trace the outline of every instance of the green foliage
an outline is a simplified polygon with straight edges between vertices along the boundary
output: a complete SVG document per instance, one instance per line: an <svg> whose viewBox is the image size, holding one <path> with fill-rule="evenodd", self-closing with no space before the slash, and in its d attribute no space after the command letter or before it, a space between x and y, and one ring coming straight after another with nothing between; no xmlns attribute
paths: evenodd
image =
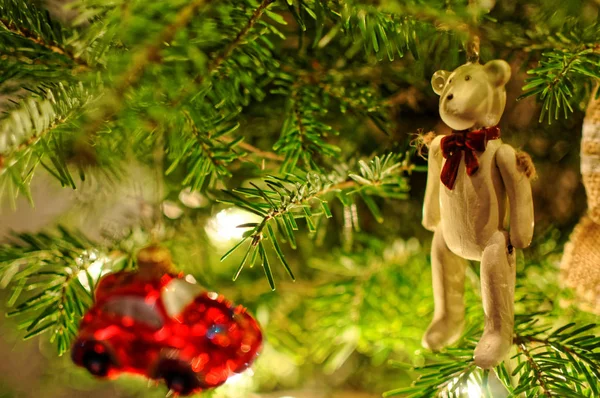
<svg viewBox="0 0 600 398"><path fill-rule="evenodd" d="M191 38L191 49L189 41L177 41L164 52L170 66L193 63L191 67L195 74L192 85L177 90L175 103L190 101L194 109L205 102L217 111L226 111L238 113L241 106L247 106L251 100L261 101L266 95L265 88L280 65L273 51L275 47L274 41L285 37L278 27L282 21L262 18L271 2L266 0L260 3L250 0L240 2L225 2L216 6L214 12L222 18L202 19L198 22L192 21L191 30L198 30L199 37ZM190 70L186 69L180 78L187 79Z"/></svg>
<svg viewBox="0 0 600 398"><path fill-rule="evenodd" d="M200 68L199 73L191 84L176 93L171 105L176 106L181 105L184 118L167 114L163 115L177 134L169 134L167 142L170 163L167 175L183 164L186 174L181 184L192 186L194 190L204 190L231 176L229 168L233 162L245 156L246 152L236 148L244 137L229 137L241 126L237 121L244 106L248 106L252 100L259 101L266 97L266 86L271 80L279 65L272 52L274 45L271 41L273 37L284 37L274 24L259 20L271 2L263 1L260 5L252 0L232 9L232 4L223 4L215 11L224 16L228 15L216 26L209 24L198 28L207 31L207 35L193 41L198 45L193 61L193 69ZM165 56L174 67L179 63L190 63L186 56L190 54L189 41L177 42L165 51ZM201 55L219 45L224 46L222 50L214 51L209 62ZM190 72L187 67L181 78L186 79ZM172 87L172 82L165 82L165 88Z"/></svg>
<svg viewBox="0 0 600 398"><path fill-rule="evenodd" d="M274 221L279 233L287 239L292 247L296 247L296 243L294 231L298 229L296 218L304 218L310 231L315 231L315 222L313 218L322 214L331 215L327 202L318 197L335 188L332 180L327 177L314 173L309 173L303 178L291 174L286 178L272 177L265 179L264 184L270 189L263 189L252 183L253 188L241 188L231 191L223 191L230 198L222 201L235 205L251 212L263 218L262 222L240 225L239 228L252 228L246 235L244 239L226 253L220 260L225 259L248 240L249 244L242 261L234 278L235 281L248 260L253 267L255 261L259 257L271 288L275 288L273 277L264 243L265 238L270 240L278 258L292 279L294 275L287 262L281 248L279 241L271 225ZM311 209L312 201L319 201L323 209L314 215ZM247 199L261 199L261 202L253 202Z"/></svg>
<svg viewBox="0 0 600 398"><path fill-rule="evenodd" d="M338 134L330 126L320 121L318 117L323 117L328 111L320 105L320 91L318 87L305 85L299 87L290 81L283 81L280 89L274 92L286 95L289 99L286 110L287 116L283 124L280 138L273 147L276 152L284 155L285 159L281 169L282 173L290 173L294 171L299 161L302 160L306 168L310 169L319 170L317 155L332 157L339 153L340 149L334 145L329 144L323 139L330 135Z"/></svg>
<svg viewBox="0 0 600 398"><path fill-rule="evenodd" d="M29 197L29 183L37 166L41 165L65 186L76 187L67 163L65 145L65 133L71 127L77 125L76 119L83 108L94 99L94 94L81 83L71 86L65 86L60 83L56 85L42 85L8 111L0 121L0 157L3 161L4 166L0 165L0 198L4 192L8 192L10 198L15 198L20 194L24 194Z"/></svg>
<svg viewBox="0 0 600 398"><path fill-rule="evenodd" d="M271 288L276 289L264 240L270 240L276 255L292 279L295 279L282 250L280 241L287 241L292 248L296 248L295 231L299 230L297 220L304 220L310 233L315 233L324 219L332 217L332 213L327 196L334 193L346 209L355 208L354 194L358 193L377 221L382 222L380 210L371 196L405 198L408 190L407 182L400 174L410 168L401 162L399 155L389 154L382 158L376 157L368 163L360 161L360 174L342 175L338 173L327 175L309 172L303 178L289 173L285 178L271 176L263 181L267 188L262 188L253 183L251 188L240 188L224 192L229 198L222 201L242 208L263 218L261 222L241 225L238 228L248 228L244 238L224 255L221 260L225 259L248 241L246 252L233 280L237 278L248 261L251 267L259 257ZM352 215L349 220L354 227L358 228L358 222Z"/></svg>
<svg viewBox="0 0 600 398"><path fill-rule="evenodd" d="M224 121L213 122L209 125L222 125L223 127L213 133L205 128L198 128L190 115L186 112L186 125L178 130L179 134L168 136L172 141L169 147L169 157L171 161L169 168L166 172L167 175L174 171L180 163L186 163L187 174L182 183L194 190L198 190L213 186L218 179L232 175L227 167L245 153L235 150L236 145L244 138L239 138L234 141L224 141L227 136L239 128L239 124L233 122L228 124Z"/></svg>
<svg viewBox="0 0 600 398"><path fill-rule="evenodd" d="M355 46L362 46L366 55L373 55L379 60L386 58L392 61L397 57L402 58L408 50L414 57L418 59L417 40L418 22L412 17L383 12L375 7L358 4L349 5L344 2L316 0L308 2L289 0L287 4L290 11L303 31L307 31L307 26L315 25L314 37L312 41L312 47L324 47L341 31L347 35L353 42Z"/></svg>
<svg viewBox="0 0 600 398"><path fill-rule="evenodd" d="M566 118L590 95L590 83L599 78L600 58L597 41L600 36L600 25L598 21L581 14L581 10L585 2L574 1L563 7L563 3L549 4L535 4L536 10L532 21L528 21L531 25L508 23L485 27L486 35L492 41L501 43L515 52L522 53L527 61L535 61L537 65L526 72L530 75L523 88L524 92L519 98L536 95L542 103L539 122L546 118L549 124L562 115Z"/></svg>
<svg viewBox="0 0 600 398"><path fill-rule="evenodd" d="M65 29L62 25L51 19L48 11L39 9L34 2L30 2L24 6L24 4L16 0L2 0L0 3L0 10L1 14L0 23L0 45L4 47L12 46L18 48L31 42L38 46L37 51L51 51L61 53L65 52L60 48L67 42L67 34ZM69 56L66 53L62 55Z"/></svg>
<svg viewBox="0 0 600 398"><path fill-rule="evenodd" d="M562 112L567 119L569 112L573 112L573 103L581 97L576 92L578 87L582 86L581 78L592 79L600 79L600 53L592 48L587 48L577 52L559 51L545 53L537 68L527 71L533 76L527 79L527 84L523 87L524 93L521 98L537 94L543 103L540 118L540 123L546 115L549 124L554 119L558 119ZM576 79L580 82L575 83Z"/></svg>
<svg viewBox="0 0 600 398"><path fill-rule="evenodd" d="M330 120L338 114L350 114L357 116L359 120L370 121L387 134L391 124L388 115L388 109L379 92L368 82L352 82L350 77L341 73L321 74L316 71L300 71L296 73L281 73L273 83L271 94L281 95L287 98L285 116L278 141L273 146L275 152L284 155L284 160L281 169L282 173L293 173L297 167L317 171L321 170L320 164L329 163L341 154L341 149L336 145L329 143L340 133L330 124Z"/></svg>
<svg viewBox="0 0 600 398"><path fill-rule="evenodd" d="M596 324L578 325L570 323L554 330L542 322L535 315L518 316L517 321L515 344L517 348L517 353L512 359L516 362L511 377L518 376L518 382L514 388L507 372L503 370L498 370L499 377L513 395L524 393L528 396L585 397L600 396L598 380L600 380L600 339L596 333L597 329Z"/></svg>
<svg viewBox="0 0 600 398"><path fill-rule="evenodd" d="M96 281L88 272L88 267L98 260L104 264L109 262L98 249L96 244L64 229L54 236L43 233L35 234L18 234L11 245L2 245L0 252L0 282L3 287L11 286L12 293L8 301L8 307L15 307L6 315L17 317L19 321L19 328L23 330L25 340L43 333L49 333L52 341L56 343L58 351L61 355L69 349L71 341L77 333L77 326L81 317L94 300L93 291Z"/></svg>
<svg viewBox="0 0 600 398"><path fill-rule="evenodd" d="M389 135L389 132L391 123L388 112L389 106L382 101L381 94L371 86L366 86L353 82L338 81L336 77L332 77L321 83L322 95L325 103L329 100L335 103L339 104L339 111L343 114L351 113L357 115L362 119L369 120L375 124L384 134ZM340 84L345 82L347 85Z"/></svg>
<svg viewBox="0 0 600 398"><path fill-rule="evenodd" d="M593 332L597 329L595 324L578 325L570 323L554 330L539 320L543 317L548 317L548 313L517 315L515 322L514 354L510 360L493 369L494 377L500 380L511 396L546 397L599 397L598 384L600 368L600 339ZM489 382L490 374L474 366L472 354L482 330L478 327L468 330L457 345L437 354L432 363L417 367L408 367L419 374L412 386L386 392L383 397L401 396L414 398L439 396L466 397L469 383L480 386L483 394L489 396ZM401 367L407 367L404 363L395 363Z"/></svg>
<svg viewBox="0 0 600 398"><path fill-rule="evenodd" d="M16 80L31 80L54 81L59 81L67 77L68 71L61 69L61 65L53 59L42 53L35 53L28 58L26 58L27 62L15 62L19 61L13 57L0 59L0 67L2 71L0 74L0 89L3 94L13 94L23 88L24 84L17 85L13 84Z"/></svg>
<svg viewBox="0 0 600 398"><path fill-rule="evenodd" d="M360 186L352 192L359 192L369 194L374 194L383 197L398 199L406 199L407 187L403 178L399 177L398 174L411 170L413 166L409 162L407 158L394 154L389 154L382 157L376 156L370 161L359 160L358 164L359 168L359 173L350 173L348 176Z"/></svg>
<svg viewBox="0 0 600 398"><path fill-rule="evenodd" d="M336 251L328 255L312 259L308 265L318 271L314 289L310 294L311 300L307 301L304 307L288 315L293 319L302 319L304 336L298 336L312 361L322 365L325 372L332 373L341 368L351 356L358 353L370 356L375 364L385 363L388 357L398 357L419 347L420 341L413 336L420 334L426 320L407 319L406 314L419 310L423 305L423 297L412 294L413 290L426 291L430 289L429 280L421 277L423 271L429 267L427 259L414 240L407 242L399 240L384 249L376 245L368 246L360 253L350 254Z"/></svg>
<svg viewBox="0 0 600 398"><path fill-rule="evenodd" d="M17 151L27 140L36 141L40 138L46 136L53 129L71 118L93 98L90 91L80 84L69 87L60 84L50 86L42 86L35 91L31 92L32 96L25 99L16 105L12 110L5 112L1 121L2 135L5 139L0 147L0 153L5 156L9 156Z"/></svg>
<svg viewBox="0 0 600 398"><path fill-rule="evenodd" d="M407 51L411 53L414 58L418 60L419 56L416 42L417 38L417 29L418 22L410 16L404 16L380 12L375 7L361 7L360 6L351 8L345 7L342 12L341 20L344 31L354 39L358 39L362 42L364 49L367 54L374 54L378 60L383 60L386 55L389 61L393 61L397 55L401 59Z"/></svg>
<svg viewBox="0 0 600 398"><path fill-rule="evenodd" d="M452 347L437 355L436 362L414 368L402 363L394 363L395 366L411 369L420 374L412 386L389 391L384 393L384 397L400 396L414 398L424 398L437 396L460 397L467 396L467 383L472 382L482 385L489 375L481 371L474 363L472 355L475 347L479 330L471 330L461 342L459 347Z"/></svg>

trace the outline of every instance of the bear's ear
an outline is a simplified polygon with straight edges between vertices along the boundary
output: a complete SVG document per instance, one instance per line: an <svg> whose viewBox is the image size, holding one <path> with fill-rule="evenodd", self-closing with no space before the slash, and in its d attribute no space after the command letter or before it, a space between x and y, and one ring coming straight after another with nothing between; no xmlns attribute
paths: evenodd
<svg viewBox="0 0 600 398"><path fill-rule="evenodd" d="M431 84L434 92L439 96L442 92L444 87L451 72L443 70L438 70L440 71L435 72L431 80Z"/></svg>
<svg viewBox="0 0 600 398"><path fill-rule="evenodd" d="M511 76L511 70L509 65L506 61L502 60L493 60L488 62L484 65L484 69L488 76L489 80L494 86L498 87L506 85L509 80Z"/></svg>

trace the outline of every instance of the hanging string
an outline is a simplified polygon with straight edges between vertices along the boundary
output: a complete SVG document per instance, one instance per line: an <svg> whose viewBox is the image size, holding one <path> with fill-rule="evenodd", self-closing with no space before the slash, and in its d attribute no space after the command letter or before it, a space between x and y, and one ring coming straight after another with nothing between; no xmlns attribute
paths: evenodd
<svg viewBox="0 0 600 398"><path fill-rule="evenodd" d="M478 35L471 31L470 37L466 45L466 54L467 62L474 63L479 63L480 47L480 39ZM473 18L473 23L476 27L478 25L478 21L479 9L480 6L476 0L469 0L468 4L472 14Z"/></svg>
<svg viewBox="0 0 600 398"><path fill-rule="evenodd" d="M480 41L479 36L474 36L470 37L472 38L467 42L466 51L467 58L467 62L474 63L478 63L479 61L480 49Z"/></svg>
<svg viewBox="0 0 600 398"><path fill-rule="evenodd" d="M170 252L167 248L160 246L164 233L163 202L165 196L164 179L164 130L159 127L153 132L157 135L153 154L154 172L156 183L156 189L153 202L153 209L150 230L150 244L139 251L137 257L138 275L143 278L154 279L159 278L166 274L175 273Z"/></svg>
<svg viewBox="0 0 600 398"><path fill-rule="evenodd" d="M154 171L156 182L156 189L153 207L154 207L152 225L150 231L151 245L157 245L160 241L164 230L163 211L163 201L165 196L164 179L164 131L162 128L158 127L156 131L157 135L153 156L154 158Z"/></svg>

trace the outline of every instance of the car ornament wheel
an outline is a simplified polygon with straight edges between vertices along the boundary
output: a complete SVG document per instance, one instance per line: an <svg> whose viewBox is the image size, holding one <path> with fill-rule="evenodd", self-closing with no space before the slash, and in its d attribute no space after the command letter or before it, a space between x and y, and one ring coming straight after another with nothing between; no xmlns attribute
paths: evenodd
<svg viewBox="0 0 600 398"><path fill-rule="evenodd" d="M194 380L192 375L184 373L178 373L174 372L164 376L165 383L170 390L180 395L187 395L193 392L196 384Z"/></svg>
<svg viewBox="0 0 600 398"><path fill-rule="evenodd" d="M83 355L82 361L84 366L92 375L100 377L106 377L109 371L112 364L112 361L110 357L106 352L101 353L91 350Z"/></svg>
<svg viewBox="0 0 600 398"><path fill-rule="evenodd" d="M202 388L202 384L199 378L200 374L194 372L191 368L189 364L183 361L175 359L164 359L158 364L157 373L158 377L163 379L170 390L179 395L188 395Z"/></svg>

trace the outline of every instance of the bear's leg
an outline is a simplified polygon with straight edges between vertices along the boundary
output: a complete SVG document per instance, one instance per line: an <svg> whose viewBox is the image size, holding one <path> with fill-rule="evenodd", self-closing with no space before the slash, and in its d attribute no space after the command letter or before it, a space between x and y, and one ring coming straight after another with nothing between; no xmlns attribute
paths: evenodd
<svg viewBox="0 0 600 398"><path fill-rule="evenodd" d="M442 228L438 226L435 231L431 250L433 288L435 309L433 319L424 336L422 342L424 347L434 350L440 349L454 342L460 337L464 324L464 286L467 261L451 252L447 246L442 233Z"/></svg>
<svg viewBox="0 0 600 398"><path fill-rule="evenodd" d="M514 297L516 273L515 258L515 250L510 244L508 233L503 231L497 231L493 235L483 253L481 264L481 288L485 318L485 325L483 334L474 352L474 359L476 364L483 369L489 369L499 364L508 353L512 344L514 321Z"/></svg>

